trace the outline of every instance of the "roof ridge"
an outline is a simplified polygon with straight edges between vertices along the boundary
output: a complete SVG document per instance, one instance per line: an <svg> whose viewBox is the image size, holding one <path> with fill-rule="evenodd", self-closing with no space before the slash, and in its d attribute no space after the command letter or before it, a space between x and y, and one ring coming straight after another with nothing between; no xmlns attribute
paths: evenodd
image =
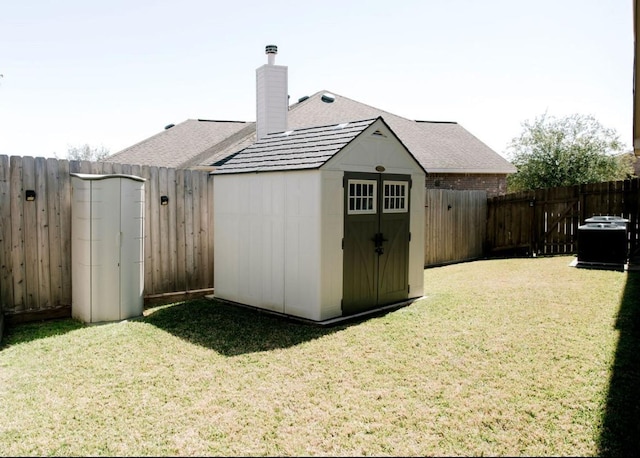
<svg viewBox="0 0 640 458"><path fill-rule="evenodd" d="M421 120L415 120L415 122L420 123L424 123L443 124L458 124L458 122L454 121L439 121Z"/></svg>
<svg viewBox="0 0 640 458"><path fill-rule="evenodd" d="M199 118L198 118L194 120L201 122L211 122L230 123L247 123L251 121L248 121L228 120L214 120Z"/></svg>
<svg viewBox="0 0 640 458"><path fill-rule="evenodd" d="M262 139L265 139L277 135L281 135L287 132L295 132L297 133L305 131L313 130L330 128L334 128L342 124L346 124L345 128L349 128L352 124L359 123L367 122L371 123L376 120L381 116L376 117L372 118L361 119L350 121L343 123L335 123L316 126L303 127L295 129L291 129L283 131L269 133Z"/></svg>

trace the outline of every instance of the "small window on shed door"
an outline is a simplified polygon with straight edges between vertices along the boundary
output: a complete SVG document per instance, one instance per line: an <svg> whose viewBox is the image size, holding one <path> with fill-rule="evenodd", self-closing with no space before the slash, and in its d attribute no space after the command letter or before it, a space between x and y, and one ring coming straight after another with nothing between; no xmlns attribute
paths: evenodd
<svg viewBox="0 0 640 458"><path fill-rule="evenodd" d="M377 210L376 208L377 190L377 180L362 180L350 179L348 182L348 205L347 214L353 215L358 214L375 214Z"/></svg>
<svg viewBox="0 0 640 458"><path fill-rule="evenodd" d="M408 211L408 181L384 181L383 183L383 213L404 213Z"/></svg>

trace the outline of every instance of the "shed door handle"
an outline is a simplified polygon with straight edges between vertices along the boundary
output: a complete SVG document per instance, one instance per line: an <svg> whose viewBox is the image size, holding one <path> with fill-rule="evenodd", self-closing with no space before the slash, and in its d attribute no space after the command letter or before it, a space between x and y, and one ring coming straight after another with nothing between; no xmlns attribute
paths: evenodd
<svg viewBox="0 0 640 458"><path fill-rule="evenodd" d="M383 244L385 242L389 240L385 238L384 237L383 233L376 233L372 239L374 243L375 247L375 252L379 255L385 254L384 253L384 251Z"/></svg>

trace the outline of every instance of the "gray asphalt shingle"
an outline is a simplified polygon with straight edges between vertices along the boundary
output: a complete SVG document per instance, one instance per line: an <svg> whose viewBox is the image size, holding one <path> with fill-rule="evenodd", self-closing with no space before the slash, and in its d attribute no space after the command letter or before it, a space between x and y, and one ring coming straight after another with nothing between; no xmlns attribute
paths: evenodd
<svg viewBox="0 0 640 458"><path fill-rule="evenodd" d="M219 144L243 129L250 123L234 121L215 121L196 119L189 119L106 158L105 162L111 162L141 165L152 165L176 168L186 168L185 163L214 146Z"/></svg>
<svg viewBox="0 0 640 458"><path fill-rule="evenodd" d="M369 120L300 129L270 134L259 140L250 146L231 156L214 163L216 174L258 172L317 168L321 166L373 123L376 119Z"/></svg>

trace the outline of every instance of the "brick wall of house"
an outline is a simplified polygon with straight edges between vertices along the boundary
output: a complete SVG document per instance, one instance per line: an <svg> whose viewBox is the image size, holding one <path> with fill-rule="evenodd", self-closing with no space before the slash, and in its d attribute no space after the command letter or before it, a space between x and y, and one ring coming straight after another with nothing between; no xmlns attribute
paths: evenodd
<svg viewBox="0 0 640 458"><path fill-rule="evenodd" d="M485 190L487 193L487 197L492 197L506 194L506 175L502 174L443 174L433 173L426 176L426 188L431 189L471 190Z"/></svg>

